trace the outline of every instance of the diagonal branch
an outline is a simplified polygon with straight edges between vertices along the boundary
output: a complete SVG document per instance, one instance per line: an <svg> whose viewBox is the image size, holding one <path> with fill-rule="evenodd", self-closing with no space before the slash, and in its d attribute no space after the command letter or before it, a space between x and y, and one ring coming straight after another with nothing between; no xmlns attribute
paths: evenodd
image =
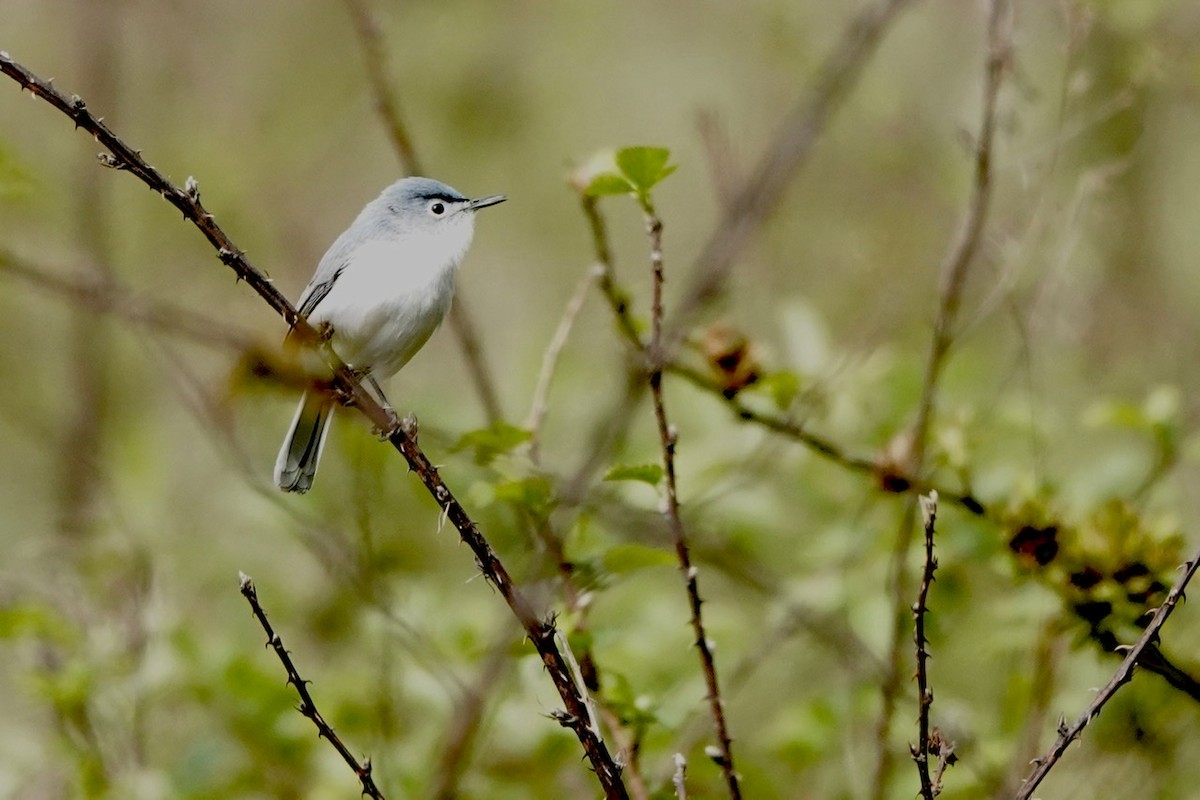
<svg viewBox="0 0 1200 800"><path fill-rule="evenodd" d="M374 783L370 758L361 764L345 745L320 713L308 690L308 682L302 679L281 639L274 629L258 600L256 588L247 574L239 573L240 590L250 605L254 615L267 635L267 644L272 647L284 667L288 677L288 683L294 687L300 699L299 711L316 725L320 737L327 740L354 771L362 784L362 794L377 800L383 800L383 794Z"/></svg>
<svg viewBox="0 0 1200 800"><path fill-rule="evenodd" d="M1057 740L1048 753L1035 761L1036 767L1016 796L1016 800L1028 800L1049 771L1054 767L1070 745L1081 736L1084 729L1100 712L1103 707L1121 687L1132 679L1134 670L1144 656L1149 656L1155 648L1159 632L1183 596L1186 587L1200 566L1200 550L1182 566L1182 574L1137 641L1129 650L1121 666L1072 725L1068 726L1064 719L1059 722Z"/></svg>
<svg viewBox="0 0 1200 800"><path fill-rule="evenodd" d="M702 602L698 587L698 570L692 563L680 511L676 480L675 454L677 442L677 430L668 420L662 387L664 369L663 350L663 278L662 224L647 196L640 196L650 243L653 294L651 339L645 350L650 362L649 384L662 448L666 491L666 502L663 510L673 537L678 562L685 581L691 614L691 623L703 669L717 742L713 757L723 770L731 800L740 800L741 793L732 753L732 741L728 732L712 648L706 634L701 611Z"/></svg>
<svg viewBox="0 0 1200 800"><path fill-rule="evenodd" d="M974 155L973 183L965 218L941 268L941 284L934 333L927 359L918 409L910 440L909 473L919 480L923 478L928 436L932 424L938 386L952 343L969 267L973 264L979 249L992 195L992 152L999 92L1011 59L1011 36L1008 6L1005 0L990 0L988 9L986 69L980 127ZM892 757L887 738L901 681L900 665L903 643L902 624L894 623L889 652L889 673L882 685L882 707L876 731L878 749L874 790L876 797L881 797L886 785ZM889 580L897 613L907 604L906 557L914 536L916 503L910 499L901 518L890 558Z"/></svg>
<svg viewBox="0 0 1200 800"><path fill-rule="evenodd" d="M628 798L619 770L598 732L589 725L585 700L556 644L554 621L539 619L529 602L516 586L496 554L405 427L366 390L352 371L328 348L324 349L332 371L331 388L345 398L345 404L357 408L385 437L405 459L474 554L479 570L504 599L520 622L543 661L566 707L555 718L576 734L608 798ZM0 50L0 71L31 93L58 109L110 152L100 155L102 165L131 172L183 213L216 249L218 257L280 314L303 341L319 342L319 334L260 270L253 266L200 202L200 191L194 179L189 179L182 189L174 185L92 114L81 97L66 97L4 52Z"/></svg>
<svg viewBox="0 0 1200 800"><path fill-rule="evenodd" d="M727 275L739 255L780 202L785 192L824 131L829 119L849 94L892 21L913 0L884 0L880 4L869 7L853 21L840 43L823 65L815 84L786 118L771 145L726 206L719 223L697 260L692 285L681 302L674 316L671 340L678 339L691 323L694 315L721 292Z"/></svg>

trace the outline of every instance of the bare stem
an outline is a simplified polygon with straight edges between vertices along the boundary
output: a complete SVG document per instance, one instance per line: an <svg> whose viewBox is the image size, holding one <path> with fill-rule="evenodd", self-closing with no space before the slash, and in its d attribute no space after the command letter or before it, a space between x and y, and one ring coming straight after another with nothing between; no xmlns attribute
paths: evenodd
<svg viewBox="0 0 1200 800"><path fill-rule="evenodd" d="M715 760L722 767L731 800L739 800L741 793L732 753L731 740L728 732L713 653L705 631L701 609L702 602L698 587L698 570L692 563L680 511L677 489L675 458L678 431L669 423L662 388L663 366L663 285L664 281L661 221L647 198L642 197L642 203L649 240L652 275L652 331L647 353L650 363L649 381L663 456L666 498L664 513L673 537L678 563L686 585L691 614L691 622L708 690L708 698L717 741Z"/></svg>
<svg viewBox="0 0 1200 800"><path fill-rule="evenodd" d="M399 97L391 80L387 60L387 48L378 22L369 6L368 0L343 0L360 41L368 78L379 114L385 126L403 170L410 175L419 175L423 174L409 130L403 119Z"/></svg>
<svg viewBox="0 0 1200 800"><path fill-rule="evenodd" d="M301 678L290 655L279 636L274 630L258 600L256 589L250 578L243 573L239 573L240 589L267 636L267 645L271 646L287 672L287 682L294 687L300 699L299 711L315 725L321 738L326 739L353 770L361 783L363 795L380 800L385 797L373 781L371 760L360 763L344 744L318 710L308 690L308 682Z"/></svg>
<svg viewBox="0 0 1200 800"><path fill-rule="evenodd" d="M530 432L530 458L536 465L540 459L540 443L542 426L549 407L548 401L550 388L559 359L589 292L602 275L603 267L595 266L587 271L579 281L564 310L555 332L545 351L526 426Z"/></svg>
<svg viewBox="0 0 1200 800"><path fill-rule="evenodd" d="M691 324L693 315L710 302L721 292L727 275L741 252L777 206L822 134L829 119L855 86L861 73L897 14L913 0L884 0L865 9L850 25L839 44L823 64L813 87L807 91L786 119L756 166L742 181L730 201L725 203L721 220L698 258L692 278L693 282L674 316L672 340L677 339Z"/></svg>
<svg viewBox="0 0 1200 800"><path fill-rule="evenodd" d="M554 717L577 735L607 798L628 798L619 770L598 733L589 723L585 700L555 642L555 626L552 620L540 620L489 544L402 423L367 391L354 373L327 347L324 352L333 372L331 384L349 406L357 408L403 456L476 557L477 566L488 581L500 593L538 651L566 707ZM282 294L265 274L253 266L201 203L198 184L190 178L183 189L174 185L92 114L81 97L68 98L6 54L0 50L0 71L36 96L58 109L109 151L99 158L103 165L130 172L179 210L217 249L218 257L284 318L302 341L317 342L321 336Z"/></svg>
<svg viewBox="0 0 1200 800"><path fill-rule="evenodd" d="M1016 796L1016 800L1028 800L1041 782L1060 759L1072 742L1079 738L1085 728L1100 712L1103 707L1121 687L1132 679L1134 669L1144 656L1150 656L1153 651L1161 629L1184 595L1184 591L1200 565L1200 550L1180 568L1183 572L1135 644L1128 648L1124 661L1109 681L1096 695L1088 706L1069 727L1061 717L1058 727L1058 736L1055 743L1045 756L1035 760L1035 768Z"/></svg>
<svg viewBox="0 0 1200 800"><path fill-rule="evenodd" d="M680 753L676 753L674 756L675 769L672 780L676 795L677 800L687 800L686 781L686 771L687 763L685 757Z"/></svg>
<svg viewBox="0 0 1200 800"><path fill-rule="evenodd" d="M912 429L908 472L919 480L923 478L928 435L933 420L938 386L955 333L955 328L968 272L979 250L992 194L992 154L999 92L1011 57L1011 39L1006 0L990 0L987 27L987 53L980 128L975 147L973 184L965 217L955 240L942 264L938 309L923 381L917 416ZM889 649L889 673L881 687L882 707L876 730L878 748L874 786L875 797L880 798L885 792L892 761L888 735L900 686L903 639L900 611L906 606L909 589L905 565L914 532L915 504L910 500L899 524L890 560L889 579L897 612Z"/></svg>
<svg viewBox="0 0 1200 800"><path fill-rule="evenodd" d="M937 567L937 560L934 554L934 538L938 497L936 492L920 497L925 537L924 566L916 603L913 607L914 625L914 638L916 649L916 678L918 686L918 722L919 736L918 743L911 751L919 773L921 794L924 800L932 800L941 792L940 777L936 782L930 778L929 762L931 750L930 710L934 699L928 678L928 642L925 632L925 619L928 609L928 595Z"/></svg>

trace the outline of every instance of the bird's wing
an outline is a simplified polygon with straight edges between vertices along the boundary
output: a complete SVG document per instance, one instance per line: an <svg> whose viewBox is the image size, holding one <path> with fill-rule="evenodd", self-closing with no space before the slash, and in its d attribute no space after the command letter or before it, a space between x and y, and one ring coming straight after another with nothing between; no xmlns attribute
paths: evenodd
<svg viewBox="0 0 1200 800"><path fill-rule="evenodd" d="M319 281L320 272L312 279L299 300L298 311L307 318L316 308L320 301L326 297L344 270L346 264L342 265Z"/></svg>
<svg viewBox="0 0 1200 800"><path fill-rule="evenodd" d="M311 315L318 305L329 293L351 260L355 247L343 233L322 258L312 278L302 294L297 304L299 312L306 317Z"/></svg>

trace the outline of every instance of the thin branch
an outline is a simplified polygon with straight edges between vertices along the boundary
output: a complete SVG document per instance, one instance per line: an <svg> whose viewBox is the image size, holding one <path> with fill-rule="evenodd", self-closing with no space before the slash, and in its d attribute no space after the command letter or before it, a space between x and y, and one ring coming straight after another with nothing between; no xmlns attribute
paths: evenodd
<svg viewBox="0 0 1200 800"><path fill-rule="evenodd" d="M675 766L672 781L674 787L677 800L687 800L686 781L686 771L687 763L685 757L680 753L676 753L673 758Z"/></svg>
<svg viewBox="0 0 1200 800"><path fill-rule="evenodd" d="M475 682L470 687L465 687L445 736L438 759L437 782L430 796L442 800L451 800L458 796L458 782L461 776L461 765L470 752L479 731L487 698L497 683L505 676L512 661L509 657L509 643L506 637L493 644Z"/></svg>
<svg viewBox="0 0 1200 800"><path fill-rule="evenodd" d="M607 226L604 218L599 211L597 197L585 194L581 198L582 209L589 224L589 229L592 236L594 256L600 269L599 287L613 312L620 333L636 350L644 352L647 346L642 340L629 308L629 296L620 286L616 279L615 268L608 239Z"/></svg>
<svg viewBox="0 0 1200 800"><path fill-rule="evenodd" d="M824 131L829 119L854 88L864 68L897 14L913 0L884 0L880 4L866 8L851 24L839 44L822 65L815 83L784 121L771 144L727 205L710 239L702 250L694 268L693 281L673 318L673 334L667 338L676 341L690 325L693 315L710 302L721 292L727 275L741 252L781 201L785 192Z"/></svg>
<svg viewBox="0 0 1200 800"><path fill-rule="evenodd" d="M361 45L367 74L378 112L385 126L403 170L409 175L424 175L412 139L404 120L398 95L391 80L387 60L387 50L379 24L368 5L368 0L343 0L351 17Z"/></svg>
<svg viewBox="0 0 1200 800"><path fill-rule="evenodd" d="M992 165L999 92L1012 58L1011 26L1007 0L990 0L987 33L988 50L980 127L975 149L973 187L964 221L941 269L941 284L933 337L927 361L917 418L913 431L913 453L914 473L920 473L934 412L937 387L956 333L955 329L968 273L982 244L983 232L993 194Z"/></svg>
<svg viewBox="0 0 1200 800"><path fill-rule="evenodd" d="M562 316L554 334L543 355L541 367L526 426L530 433L530 457L535 465L540 462L540 443L542 426L548 410L548 400L550 388L559 359L588 294L603 274L603 267L596 265L589 269L579 281L563 312Z"/></svg>
<svg viewBox="0 0 1200 800"><path fill-rule="evenodd" d="M991 795L994 800L1011 797L1019 790L1029 765L1039 752L1040 733L1045 723L1058 680L1058 669L1066 644L1066 638L1061 636L1057 620L1042 623L1032 655L1032 663L1028 669L1030 698L1027 705L1021 712L1021 730L1004 774L996 783L996 787Z"/></svg>
<svg viewBox="0 0 1200 800"><path fill-rule="evenodd" d="M401 103L388 67L387 48L378 20L372 12L368 0L344 0L361 44L368 78L378 111L403 171L409 175L424 175L423 167L418 158L412 137L401 113ZM467 369L489 422L494 424L503 418L497 390L484 354L482 341L466 302L459 292L448 313L449 326L454 333L463 355Z"/></svg>
<svg viewBox="0 0 1200 800"><path fill-rule="evenodd" d="M239 351L254 346L254 338L249 331L238 330L230 325L169 302L134 295L113 278L97 278L94 270L78 271L70 275L58 274L51 270L23 259L8 251L0 249L0 274L12 275L38 288L55 294L91 311L112 314L125 322L208 346Z"/></svg>
<svg viewBox="0 0 1200 800"><path fill-rule="evenodd" d="M928 642L925 632L925 620L928 610L928 595L938 565L934 550L934 542L938 497L936 491L919 498L922 513L925 538L924 566L917 600L912 610L914 618L914 640L916 648L916 678L918 686L918 725L919 733L918 744L911 751L918 770L921 794L924 800L933 800L941 791L940 777L935 781L930 778L929 763L931 748L930 709L934 698L928 679Z"/></svg>
<svg viewBox="0 0 1200 800"><path fill-rule="evenodd" d="M472 384L475 389L489 424L494 424L503 420L503 414L498 393L483 350L483 341L479 333L462 292L457 292L448 314L450 326L458 341Z"/></svg>
<svg viewBox="0 0 1200 800"><path fill-rule="evenodd" d="M1011 60L1011 37L1006 0L990 0L987 27L987 53L980 127L974 155L973 183L965 218L941 268L941 283L934 332L927 359L920 400L909 444L909 474L921 479L924 473L928 434L932 425L937 391L947 355L954 340L955 328L968 272L979 250L992 194L992 155L999 91ZM884 794L892 761L887 734L890 728L901 683L901 664L904 637L897 613L889 649L889 673L881 687L882 707L876 730L877 752L874 796L879 799ZM905 564L914 533L915 503L909 500L899 524L890 560L889 579L897 612L906 606L909 591Z"/></svg>
<svg viewBox="0 0 1200 800"><path fill-rule="evenodd" d="M720 692L715 662L703 622L698 584L698 569L692 564L681 516L677 490L675 456L678 437L677 430L668 420L662 388L663 368L663 286L664 278L661 222L648 198L642 195L640 199L650 242L650 256L652 271L652 327L651 340L647 350L650 360L649 382L663 455L666 497L664 512L672 535L680 569L685 581L691 612L691 622L708 690L708 698L717 741L713 757L723 770L731 800L739 800L741 794Z"/></svg>
<svg viewBox="0 0 1200 800"><path fill-rule="evenodd" d="M308 682L302 679L280 637L274 630L258 600L256 589L250 578L243 573L239 573L240 591L249 603L254 614L267 636L267 644L272 647L286 670L288 683L294 687L300 699L298 710L316 726L320 737L326 739L353 770L361 783L363 795L380 800L384 797L374 782L372 775L372 767L370 759L361 764L340 739L318 710L307 688Z"/></svg>
<svg viewBox="0 0 1200 800"><path fill-rule="evenodd" d="M1103 707L1121 687L1132 679L1134 669L1145 655L1152 651L1161 629L1184 595L1184 591L1200 565L1200 550L1192 556L1191 560L1181 566L1182 574L1135 644L1128 649L1125 659L1116 672L1072 725L1068 726L1065 719L1060 718L1057 740L1047 754L1034 762L1036 767L1016 796L1016 800L1028 800L1041 782L1060 759L1072 742L1079 738L1086 726L1099 714Z"/></svg>
<svg viewBox="0 0 1200 800"><path fill-rule="evenodd" d="M489 583L499 591L536 648L567 708L555 717L576 734L608 798L628 797L617 767L597 731L587 724L587 710L580 688L575 685L565 661L556 646L554 620L540 620L491 547L405 427L365 389L353 372L327 346L324 353L332 371L331 386L349 405L358 409L403 456L476 557L477 565ZM218 257L285 319L302 341L317 342L321 337L263 273L253 266L201 204L198 185L191 178L183 189L175 186L93 115L79 96L68 98L0 50L0 71L65 114L110 152L99 159L106 166L131 172L185 215L217 250Z"/></svg>
<svg viewBox="0 0 1200 800"><path fill-rule="evenodd" d="M970 492L955 491L921 480L898 465L882 465L878 459L852 455L838 443L814 433L800 423L785 415L767 413L755 408L743 401L739 395L728 396L721 384L696 369L678 362L672 362L664 366L666 371L683 378L693 385L720 399L740 421L755 424L793 440L822 457L850 471L868 474L874 477L879 489L892 493L900 492L915 493L937 491L942 501L947 501L977 516L989 517L991 511Z"/></svg>

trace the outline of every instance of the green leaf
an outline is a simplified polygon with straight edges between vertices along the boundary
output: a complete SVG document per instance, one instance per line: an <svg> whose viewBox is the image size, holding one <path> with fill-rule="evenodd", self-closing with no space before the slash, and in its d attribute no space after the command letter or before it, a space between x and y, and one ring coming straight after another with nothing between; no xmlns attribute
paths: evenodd
<svg viewBox="0 0 1200 800"><path fill-rule="evenodd" d="M474 460L481 466L487 466L498 456L509 452L530 439L532 433L525 429L502 422L487 428L470 431L463 435L452 449L456 452L468 449L474 450Z"/></svg>
<svg viewBox="0 0 1200 800"><path fill-rule="evenodd" d="M676 170L676 166L667 164L670 154L668 148L639 146L620 149L616 154L616 163L624 176L639 194L644 194Z"/></svg>
<svg viewBox="0 0 1200 800"><path fill-rule="evenodd" d="M644 464L640 465L618 465L611 468L603 478L607 481L631 480L644 482L656 487L661 481L663 476L663 467L658 464Z"/></svg>
<svg viewBox="0 0 1200 800"><path fill-rule="evenodd" d="M625 178L612 172L605 172L596 175L585 189L584 194L595 197L630 194L635 193L635 187Z"/></svg>
<svg viewBox="0 0 1200 800"><path fill-rule="evenodd" d="M799 395L801 384L800 378L796 373L788 371L778 371L769 373L759 379L758 384L759 389L768 392L777 408L784 411L788 410Z"/></svg>
<svg viewBox="0 0 1200 800"><path fill-rule="evenodd" d="M554 499L553 490L548 480L540 476L500 482L494 485L494 499L518 506L537 516L544 516L548 511Z"/></svg>
<svg viewBox="0 0 1200 800"><path fill-rule="evenodd" d="M618 544L605 551L602 560L603 567L608 573L616 575L627 573L642 569L676 565L676 556L664 550L636 544Z"/></svg>

